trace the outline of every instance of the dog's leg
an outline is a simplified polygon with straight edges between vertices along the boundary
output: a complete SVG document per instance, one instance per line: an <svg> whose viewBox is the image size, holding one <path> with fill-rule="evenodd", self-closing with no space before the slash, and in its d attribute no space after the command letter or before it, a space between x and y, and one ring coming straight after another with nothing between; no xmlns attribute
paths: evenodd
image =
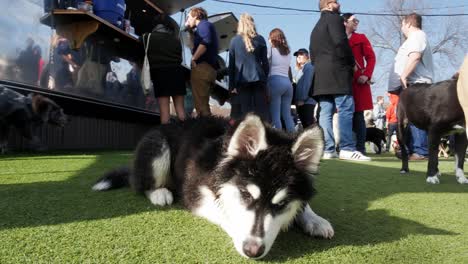
<svg viewBox="0 0 468 264"><path fill-rule="evenodd" d="M466 150L468 143L468 141L466 137L466 133L461 133L463 134L456 134L455 137L455 175L458 182L458 183L463 184L468 184L468 179L465 177L463 167L464 169L464 164L465 160Z"/></svg>
<svg viewBox="0 0 468 264"><path fill-rule="evenodd" d="M441 175L438 169L438 152L441 139L440 134L439 132L433 129L428 131L428 144L429 158L427 168L427 175L426 182L432 184L438 184L440 183L439 176L442 176Z"/></svg>
<svg viewBox="0 0 468 264"><path fill-rule="evenodd" d="M170 150L168 145L165 141L161 149L161 154L153 159L151 164L152 168L152 173L154 180L154 189L147 192L146 194L149 200L155 205L163 206L172 204L173 200L173 196L171 192L166 188L167 186L170 175L170 167L171 159Z"/></svg>
<svg viewBox="0 0 468 264"><path fill-rule="evenodd" d="M314 213L311 208L309 204L306 204L304 210L298 215L296 219L296 223L302 228L304 232L312 236L318 236L329 239L334 236L334 230L331 224L325 219Z"/></svg>
<svg viewBox="0 0 468 264"><path fill-rule="evenodd" d="M377 149L376 154L381 154L382 147L382 143L380 139L378 139L372 142L375 146Z"/></svg>
<svg viewBox="0 0 468 264"><path fill-rule="evenodd" d="M133 168L133 172L130 176L130 182L135 191L140 193L144 193L151 202L155 205L163 206L172 204L173 200L173 194L166 188L169 187L170 181L171 152L165 136L158 130L154 130L142 138L136 149Z"/></svg>
<svg viewBox="0 0 468 264"><path fill-rule="evenodd" d="M401 174L405 174L409 172L407 145L406 147L407 138L409 131L409 127L406 123L407 123L406 117L403 113L399 113L398 117L397 136L397 140L400 147L402 163L402 166L400 172Z"/></svg>

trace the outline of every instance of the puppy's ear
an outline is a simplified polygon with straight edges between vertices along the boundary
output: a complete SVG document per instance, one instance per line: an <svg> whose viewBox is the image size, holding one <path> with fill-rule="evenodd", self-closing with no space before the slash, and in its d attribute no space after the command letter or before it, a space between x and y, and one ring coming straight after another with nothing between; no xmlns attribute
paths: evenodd
<svg viewBox="0 0 468 264"><path fill-rule="evenodd" d="M227 154L234 157L248 158L252 158L256 156L259 151L267 149L268 146L266 140L266 133L264 125L259 117L252 114L249 114L238 126L230 140L229 145L227 150Z"/></svg>
<svg viewBox="0 0 468 264"><path fill-rule="evenodd" d="M293 145L292 152L296 166L301 170L302 170L309 174L317 174L318 172L319 163L323 153L324 144L323 133L322 129L317 125L312 128L304 130L299 136Z"/></svg>

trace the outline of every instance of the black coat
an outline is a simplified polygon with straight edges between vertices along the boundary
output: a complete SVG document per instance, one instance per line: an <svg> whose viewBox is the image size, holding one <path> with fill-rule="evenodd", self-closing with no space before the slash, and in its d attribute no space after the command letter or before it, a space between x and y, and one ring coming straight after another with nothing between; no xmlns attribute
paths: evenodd
<svg viewBox="0 0 468 264"><path fill-rule="evenodd" d="M353 68L355 63L352 51L349 45L342 17L338 13L327 11L323 11L319 20L312 31L310 39L310 55L315 67L313 86L310 91L310 96L331 95L352 95L352 88Z"/></svg>

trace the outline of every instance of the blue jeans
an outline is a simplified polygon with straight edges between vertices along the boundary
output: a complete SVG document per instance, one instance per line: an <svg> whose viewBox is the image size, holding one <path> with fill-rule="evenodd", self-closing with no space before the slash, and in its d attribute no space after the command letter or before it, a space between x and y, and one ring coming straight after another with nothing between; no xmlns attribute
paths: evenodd
<svg viewBox="0 0 468 264"><path fill-rule="evenodd" d="M360 112L355 112L353 116L353 132L355 133L356 137L356 150L362 152L360 153L365 153L366 130L366 126L364 116L364 112L362 111Z"/></svg>
<svg viewBox="0 0 468 264"><path fill-rule="evenodd" d="M281 117L284 121L285 125L288 132L294 132L295 128L293 120L291 114L291 105L292 101L293 91L292 85L288 77L275 75L268 78L268 86L270 97L270 114L272 121L273 127L281 129L282 128Z"/></svg>
<svg viewBox="0 0 468 264"><path fill-rule="evenodd" d="M427 132L416 127L412 124L409 125L411 133L410 140L410 141L408 145L409 153L415 153L422 156L428 156L428 139Z"/></svg>
<svg viewBox="0 0 468 264"><path fill-rule="evenodd" d="M339 145L341 150L354 151L356 150L356 144L353 135L352 127L354 110L354 100L352 95L332 95L328 96L320 96L318 100L320 108L319 120L319 124L322 128L324 132L325 144L324 152L334 152L336 148L334 140L332 119L335 112L338 108L338 118L340 141Z"/></svg>

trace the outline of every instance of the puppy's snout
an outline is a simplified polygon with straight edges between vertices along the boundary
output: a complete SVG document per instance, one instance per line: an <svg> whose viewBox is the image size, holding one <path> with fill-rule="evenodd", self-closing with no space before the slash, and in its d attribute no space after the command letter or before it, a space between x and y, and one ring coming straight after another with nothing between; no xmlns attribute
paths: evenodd
<svg viewBox="0 0 468 264"><path fill-rule="evenodd" d="M243 243L243 251L245 255L251 258L256 258L262 256L265 251L265 246L263 243L255 242L257 241L248 240Z"/></svg>

